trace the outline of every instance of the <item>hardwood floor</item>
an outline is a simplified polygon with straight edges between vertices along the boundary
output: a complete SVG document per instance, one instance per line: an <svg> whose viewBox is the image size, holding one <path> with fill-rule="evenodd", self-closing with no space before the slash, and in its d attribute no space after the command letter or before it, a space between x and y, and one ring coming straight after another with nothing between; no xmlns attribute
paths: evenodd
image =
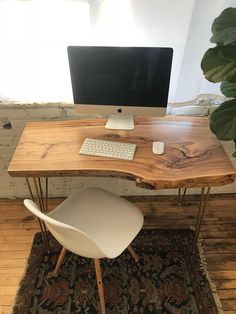
<svg viewBox="0 0 236 314"><path fill-rule="evenodd" d="M225 314L236 314L236 194L230 195L211 195L209 201L207 211L201 233L203 238L202 243L204 247L205 256L207 261L209 274L216 286L223 308ZM11 313L11 309L14 302L15 295L18 289L19 282L23 275L32 241L34 235L39 229L37 220L28 213L22 204L22 200L0 200L0 314L6 314ZM138 197L136 196L127 198L134 202L142 209L145 216L145 227L150 228L184 228L194 225L197 209L197 196L187 196L185 207L176 207L177 197L171 196L149 197ZM53 208L62 200L50 200L50 207Z"/></svg>

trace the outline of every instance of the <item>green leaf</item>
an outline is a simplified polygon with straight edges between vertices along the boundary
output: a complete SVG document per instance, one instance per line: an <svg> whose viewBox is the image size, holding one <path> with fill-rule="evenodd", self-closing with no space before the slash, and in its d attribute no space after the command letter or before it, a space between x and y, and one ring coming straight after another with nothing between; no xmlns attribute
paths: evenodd
<svg viewBox="0 0 236 314"><path fill-rule="evenodd" d="M221 91L225 96L230 97L236 97L236 83L224 82L223 82L220 87Z"/></svg>
<svg viewBox="0 0 236 314"><path fill-rule="evenodd" d="M226 44L236 45L236 8L227 8L215 19L212 25L212 31L213 35L210 40L213 43L215 43L219 45L228 45Z"/></svg>
<svg viewBox="0 0 236 314"><path fill-rule="evenodd" d="M211 114L210 121L210 127L212 131L216 135L218 139L225 140L234 140L236 137L236 99L232 99L223 103Z"/></svg>
<svg viewBox="0 0 236 314"><path fill-rule="evenodd" d="M214 82L221 82L223 81L236 82L236 46L228 45L226 46L219 46L212 48L208 49L204 55L201 63L201 67L207 80Z"/></svg>

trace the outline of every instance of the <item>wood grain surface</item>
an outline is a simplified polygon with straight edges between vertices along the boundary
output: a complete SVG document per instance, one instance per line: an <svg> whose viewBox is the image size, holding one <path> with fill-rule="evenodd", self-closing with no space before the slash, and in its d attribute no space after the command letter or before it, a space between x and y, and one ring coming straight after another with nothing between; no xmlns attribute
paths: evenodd
<svg viewBox="0 0 236 314"><path fill-rule="evenodd" d="M224 185L233 182L236 177L236 172L220 143L210 131L208 118L198 117L164 117L160 118L148 117L136 117L135 122L135 129L131 131L117 130L109 130L104 127L106 119L88 119L44 122L31 122L26 125L8 170L10 175L19 177L50 176L109 176L123 178L135 181L137 186L154 189ZM86 137L133 143L137 144L136 154L133 161L127 161L116 159L79 155L80 147ZM165 145L164 155L156 155L152 153L152 141L163 141Z"/></svg>

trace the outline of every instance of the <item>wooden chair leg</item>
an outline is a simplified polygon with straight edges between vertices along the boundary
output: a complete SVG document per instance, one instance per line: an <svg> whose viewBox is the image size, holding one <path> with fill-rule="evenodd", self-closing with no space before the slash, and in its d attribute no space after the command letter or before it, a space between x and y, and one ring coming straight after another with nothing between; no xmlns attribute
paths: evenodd
<svg viewBox="0 0 236 314"><path fill-rule="evenodd" d="M66 252L66 249L63 247L60 254L59 258L58 258L56 266L53 273L53 276L56 276L58 271L60 267Z"/></svg>
<svg viewBox="0 0 236 314"><path fill-rule="evenodd" d="M139 258L137 254L135 252L131 245L130 244L127 248L130 253L135 260L135 262L138 262Z"/></svg>
<svg viewBox="0 0 236 314"><path fill-rule="evenodd" d="M104 289L102 281L102 277L100 264L100 260L98 259L94 259L96 275L98 290L100 302L101 312L103 314L105 314L106 311L105 306L104 293Z"/></svg>

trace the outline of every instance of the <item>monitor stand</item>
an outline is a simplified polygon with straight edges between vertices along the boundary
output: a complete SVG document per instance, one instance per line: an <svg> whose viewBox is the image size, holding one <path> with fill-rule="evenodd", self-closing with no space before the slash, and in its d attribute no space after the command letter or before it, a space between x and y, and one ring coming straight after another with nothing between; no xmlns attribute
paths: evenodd
<svg viewBox="0 0 236 314"><path fill-rule="evenodd" d="M107 122L105 126L105 128L110 129L130 130L132 130L134 129L134 125L133 116L131 115L128 116L124 115L113 115L109 117Z"/></svg>

